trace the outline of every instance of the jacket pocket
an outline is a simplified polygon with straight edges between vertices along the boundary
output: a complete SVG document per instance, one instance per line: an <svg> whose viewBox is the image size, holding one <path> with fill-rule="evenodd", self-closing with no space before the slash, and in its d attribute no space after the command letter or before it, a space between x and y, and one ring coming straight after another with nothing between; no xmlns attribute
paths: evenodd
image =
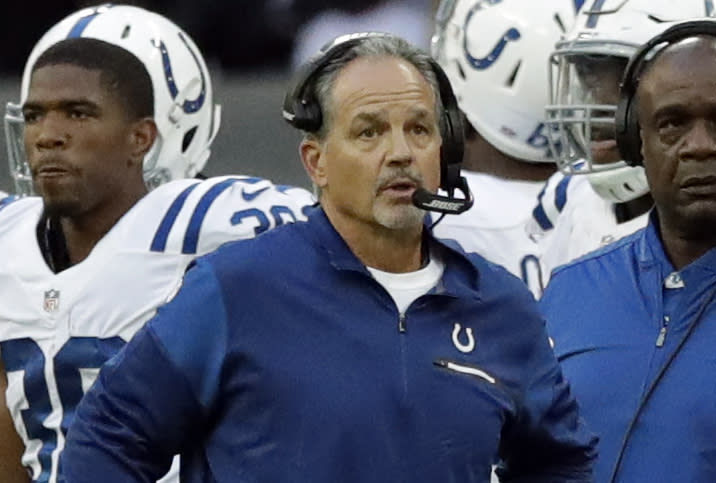
<svg viewBox="0 0 716 483"><path fill-rule="evenodd" d="M497 380L489 374L476 366L460 362L457 362L446 359L438 359L433 362L437 366L453 372L467 375L481 379L493 385L497 384Z"/></svg>

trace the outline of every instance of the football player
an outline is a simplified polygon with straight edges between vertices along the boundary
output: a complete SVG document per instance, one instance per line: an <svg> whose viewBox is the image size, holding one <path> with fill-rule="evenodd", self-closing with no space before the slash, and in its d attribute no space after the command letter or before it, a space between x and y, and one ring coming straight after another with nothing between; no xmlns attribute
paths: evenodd
<svg viewBox="0 0 716 483"><path fill-rule="evenodd" d="M569 34L556 45L552 58L551 99L546 109L550 138L560 172L549 180L534 211L533 235L545 233L542 261L546 279L553 269L584 254L621 238L645 226L652 203L643 167L626 165L619 156L615 139L614 115L619 98L619 84L628 60L640 45L665 29L671 21L713 15L712 3L695 0L675 3L667 0L590 0L584 6Z"/></svg>
<svg viewBox="0 0 716 483"><path fill-rule="evenodd" d="M536 243L527 236L525 227L529 221L535 198L548 178L556 169L550 154L544 124L544 105L548 99L548 76L547 61L556 41L564 34L574 20L576 6L574 0L551 0L545 3L526 0L507 0L486 2L477 0L443 0L438 11L432 46L433 55L447 73L466 119L467 141L463 165L464 173L475 199L474 207L459 216L448 215L433 228L437 236L456 239L466 251L474 251L503 266L526 282L536 296L542 293L541 272Z"/></svg>
<svg viewBox="0 0 716 483"><path fill-rule="evenodd" d="M54 26L34 48L24 73L19 110L11 106L9 116L23 123L11 124L24 142L16 144L13 174L20 192L33 188L41 196L24 196L0 210L0 354L7 379L6 402L24 446L22 462L36 482L57 482L59 456L77 404L101 368L177 289L184 271L193 259L228 241L251 237L279 225L300 220L311 197L307 191L276 186L266 180L245 176L229 176L202 180L191 178L203 168L219 123L210 78L199 49L185 32L163 17L137 7L108 5L79 11Z"/></svg>

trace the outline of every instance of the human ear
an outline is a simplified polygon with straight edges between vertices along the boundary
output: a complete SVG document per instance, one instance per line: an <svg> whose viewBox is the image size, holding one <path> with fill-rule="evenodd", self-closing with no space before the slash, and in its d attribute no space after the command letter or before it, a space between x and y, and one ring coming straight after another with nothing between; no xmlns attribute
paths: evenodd
<svg viewBox="0 0 716 483"><path fill-rule="evenodd" d="M141 164L147 152L150 150L156 139L158 131L156 124L152 118L147 117L134 122L129 134L130 150L132 156L132 160Z"/></svg>
<svg viewBox="0 0 716 483"><path fill-rule="evenodd" d="M302 141L299 148L301 158L305 169L315 186L322 188L326 185L327 181L325 165L325 157L322 144L316 139L307 138Z"/></svg>

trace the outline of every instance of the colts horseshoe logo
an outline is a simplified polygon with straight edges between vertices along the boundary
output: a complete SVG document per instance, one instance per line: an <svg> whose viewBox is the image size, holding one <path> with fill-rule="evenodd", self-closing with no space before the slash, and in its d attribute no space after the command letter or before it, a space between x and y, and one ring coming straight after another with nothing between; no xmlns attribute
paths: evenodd
<svg viewBox="0 0 716 483"><path fill-rule="evenodd" d="M509 28L498 41L489 54L485 57L481 58L472 56L468 49L466 35L463 40L463 48L465 53L465 57L472 67L479 70L483 70L489 67L500 57L508 42L518 40L521 36L520 32L514 28ZM466 19L463 31L467 32L468 26L475 12L482 8L481 4L477 4L470 12Z"/></svg>
<svg viewBox="0 0 716 483"><path fill-rule="evenodd" d="M182 107L183 111L188 114L196 112L203 106L206 94L206 79L200 63L196 54L189 45L184 36L181 32L178 32L179 37L192 56L196 64L201 77L201 88L197 98L192 100L188 99L184 100ZM164 73L168 88L173 99L177 97L179 91L176 84L168 51L163 41L155 42L155 46L161 51Z"/></svg>
<svg viewBox="0 0 716 483"><path fill-rule="evenodd" d="M462 329L461 325L459 323L455 323L454 328L452 334L452 341L456 348L461 352L465 353L469 353L473 351L475 347L475 340L473 334L472 329L468 327L465 330L467 340L467 344L460 341L460 333Z"/></svg>

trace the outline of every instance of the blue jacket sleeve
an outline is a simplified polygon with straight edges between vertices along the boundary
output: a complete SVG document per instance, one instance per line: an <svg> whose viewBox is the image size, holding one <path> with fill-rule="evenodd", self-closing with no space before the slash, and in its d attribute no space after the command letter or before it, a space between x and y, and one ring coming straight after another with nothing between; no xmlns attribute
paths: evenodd
<svg viewBox="0 0 716 483"><path fill-rule="evenodd" d="M596 455L597 437L588 430L579 414L578 407L550 346L548 337L543 324L532 324L532 331L525 326L520 336L531 340L531 350L524 366L530 367L530 374L518 413L515 419L508 424L503 435L502 460L498 473L504 482L555 483L584 483L592 481L592 468Z"/></svg>
<svg viewBox="0 0 716 483"><path fill-rule="evenodd" d="M61 458L61 471L67 483L77 483L102 481L107 483L154 482L169 470L173 455L180 453L187 442L196 439L204 418L215 398L219 384L219 373L224 354L226 320L219 286L209 265L200 263L187 272L183 285L175 298L161 309L101 371L97 380L80 403L69 431L65 448Z"/></svg>

